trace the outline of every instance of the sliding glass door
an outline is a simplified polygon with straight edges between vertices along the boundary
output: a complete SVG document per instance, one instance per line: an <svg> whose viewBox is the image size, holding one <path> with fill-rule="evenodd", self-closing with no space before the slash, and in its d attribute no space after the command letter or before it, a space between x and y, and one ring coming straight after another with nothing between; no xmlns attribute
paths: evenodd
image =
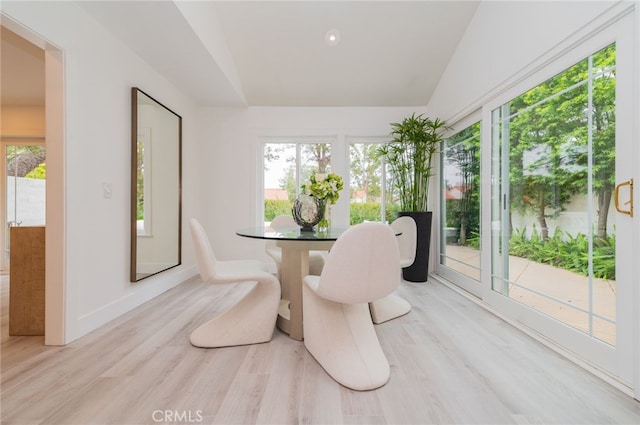
<svg viewBox="0 0 640 425"><path fill-rule="evenodd" d="M481 123L477 121L444 139L441 155L441 199L440 214L441 218L439 271L442 275L454 280L467 291L479 297L481 289L481 253L480 210L481 200L480 187Z"/></svg>
<svg viewBox="0 0 640 425"><path fill-rule="evenodd" d="M632 16L627 16L538 70L484 104L480 122L455 126L452 134L443 145L441 167L441 219L438 273L479 298L495 310L576 357L613 377L613 381L632 388L639 351L633 340L639 325L634 317L635 288L638 284L637 246L633 243L638 212L633 212L634 181L639 182L635 157L639 154L634 144L634 65Z"/></svg>
<svg viewBox="0 0 640 425"><path fill-rule="evenodd" d="M632 348L632 291L634 268L632 241L634 219L631 214L633 185L632 144L630 119L632 82L628 71L633 67L617 65L631 57L623 39L600 45L541 83L490 109L491 200L489 245L490 249L490 289L485 298L536 331L624 382L632 382L633 363L628 361Z"/></svg>
<svg viewBox="0 0 640 425"><path fill-rule="evenodd" d="M608 344L616 346L616 235L620 228L612 201L616 179L615 95L616 81L616 50L614 43L596 52L541 84L492 111L492 223L497 223L492 229L492 289Z"/></svg>

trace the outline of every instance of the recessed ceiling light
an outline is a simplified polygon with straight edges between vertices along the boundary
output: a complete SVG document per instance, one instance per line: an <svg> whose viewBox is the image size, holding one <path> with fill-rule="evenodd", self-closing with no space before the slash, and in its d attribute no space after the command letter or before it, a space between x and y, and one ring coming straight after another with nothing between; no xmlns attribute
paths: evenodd
<svg viewBox="0 0 640 425"><path fill-rule="evenodd" d="M336 29L331 29L326 32L326 33L324 37L324 40L326 44L330 46L334 46L338 44L340 41L340 32Z"/></svg>

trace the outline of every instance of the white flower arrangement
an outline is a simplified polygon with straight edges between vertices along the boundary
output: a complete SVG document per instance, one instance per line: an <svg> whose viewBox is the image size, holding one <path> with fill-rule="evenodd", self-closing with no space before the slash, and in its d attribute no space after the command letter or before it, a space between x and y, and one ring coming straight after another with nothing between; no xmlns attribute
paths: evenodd
<svg viewBox="0 0 640 425"><path fill-rule="evenodd" d="M310 195L319 200L324 200L330 204L335 204L339 198L340 190L343 190L344 185L342 177L333 173L326 174L320 173L316 173L311 176L308 185L304 183L301 187L303 193Z"/></svg>

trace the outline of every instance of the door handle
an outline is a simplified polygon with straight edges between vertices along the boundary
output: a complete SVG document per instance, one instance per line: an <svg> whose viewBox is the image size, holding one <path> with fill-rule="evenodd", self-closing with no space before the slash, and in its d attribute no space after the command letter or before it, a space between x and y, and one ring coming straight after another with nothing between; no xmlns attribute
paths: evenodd
<svg viewBox="0 0 640 425"><path fill-rule="evenodd" d="M615 189L614 198L615 207L618 212L633 217L633 183L634 185L633 179L629 179L629 180L616 185ZM624 210L620 208L620 204L619 195L620 189L625 186L629 186L629 200L622 205L629 205L629 210Z"/></svg>

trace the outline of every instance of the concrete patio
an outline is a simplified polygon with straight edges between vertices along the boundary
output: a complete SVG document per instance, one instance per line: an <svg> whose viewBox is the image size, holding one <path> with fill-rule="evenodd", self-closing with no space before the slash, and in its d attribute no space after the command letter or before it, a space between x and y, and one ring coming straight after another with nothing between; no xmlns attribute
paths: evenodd
<svg viewBox="0 0 640 425"><path fill-rule="evenodd" d="M510 283L508 290L509 297L589 334L589 278L566 270L518 257L511 256L509 262ZM593 313L615 320L616 314L616 282L612 280L593 279L592 292ZM446 245L447 257L456 261L448 261L447 266L479 281L480 254L477 249L463 246ZM616 343L616 324L594 316L592 334L597 338L613 345Z"/></svg>

